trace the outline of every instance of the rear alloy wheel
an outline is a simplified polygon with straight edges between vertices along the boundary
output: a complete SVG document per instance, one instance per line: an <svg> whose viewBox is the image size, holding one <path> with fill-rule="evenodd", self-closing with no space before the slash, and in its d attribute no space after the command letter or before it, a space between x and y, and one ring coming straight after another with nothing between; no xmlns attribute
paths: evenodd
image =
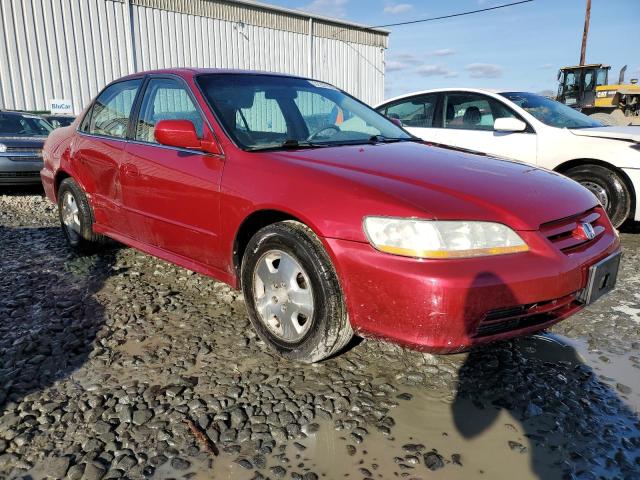
<svg viewBox="0 0 640 480"><path fill-rule="evenodd" d="M577 167L572 168L565 172L566 175L581 184L593 193L606 211L613 225L617 228L625 222L629 216L631 209L631 195L624 181L618 173L605 167L597 165L582 165Z"/></svg>
<svg viewBox="0 0 640 480"><path fill-rule="evenodd" d="M59 217L63 232L68 243L74 250L83 253L91 253L95 251L107 241L106 237L93 233L93 213L84 192L78 184L71 178L66 178L61 183L58 190L58 201Z"/></svg>
<svg viewBox="0 0 640 480"><path fill-rule="evenodd" d="M335 270L321 242L311 230L299 222L285 221L268 226L258 231L250 241L243 256L241 273L243 293L252 324L261 338L285 358L306 362L317 362L340 351L353 336L342 294Z"/></svg>

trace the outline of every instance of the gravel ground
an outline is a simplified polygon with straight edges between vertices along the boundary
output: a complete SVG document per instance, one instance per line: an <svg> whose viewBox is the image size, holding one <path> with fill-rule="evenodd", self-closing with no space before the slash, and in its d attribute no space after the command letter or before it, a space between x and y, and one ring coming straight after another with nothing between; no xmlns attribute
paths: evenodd
<svg viewBox="0 0 640 480"><path fill-rule="evenodd" d="M99 256L77 257L66 248L53 207L35 191L4 191L0 195L0 479L9 478L200 478L295 479L340 478L640 478L640 363L638 352L640 348L640 234L624 233L625 256L618 290L589 309L553 328L553 333L495 345L466 354L439 357L412 352L377 341L355 342L345 354L318 365L293 364L274 356L251 330L241 296L224 285L127 248L114 248Z"/></svg>

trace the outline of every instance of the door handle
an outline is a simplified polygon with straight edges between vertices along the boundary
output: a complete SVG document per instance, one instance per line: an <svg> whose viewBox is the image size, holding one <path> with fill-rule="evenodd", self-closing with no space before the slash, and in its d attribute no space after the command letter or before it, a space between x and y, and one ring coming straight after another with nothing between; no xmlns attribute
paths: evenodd
<svg viewBox="0 0 640 480"><path fill-rule="evenodd" d="M135 165L128 163L123 166L123 173L128 176L138 176L139 174L138 168Z"/></svg>

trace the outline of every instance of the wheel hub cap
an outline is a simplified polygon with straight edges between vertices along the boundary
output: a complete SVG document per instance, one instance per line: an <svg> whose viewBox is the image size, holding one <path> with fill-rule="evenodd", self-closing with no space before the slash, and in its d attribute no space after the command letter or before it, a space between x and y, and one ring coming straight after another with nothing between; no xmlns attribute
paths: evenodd
<svg viewBox="0 0 640 480"><path fill-rule="evenodd" d="M585 181L580 183L593 193L599 201L605 210L607 210L609 206L609 198L606 189L602 186L593 182Z"/></svg>
<svg viewBox="0 0 640 480"><path fill-rule="evenodd" d="M79 236L81 232L81 228L79 216L79 209L75 197L68 191L64 193L62 201L61 215L62 221L69 235L76 237Z"/></svg>
<svg viewBox="0 0 640 480"><path fill-rule="evenodd" d="M260 319L270 332L283 341L291 343L299 341L308 331L312 322L314 310L313 294L308 276L298 261L284 251L278 250L270 250L261 256L256 265L253 276L255 299L255 303Z"/></svg>

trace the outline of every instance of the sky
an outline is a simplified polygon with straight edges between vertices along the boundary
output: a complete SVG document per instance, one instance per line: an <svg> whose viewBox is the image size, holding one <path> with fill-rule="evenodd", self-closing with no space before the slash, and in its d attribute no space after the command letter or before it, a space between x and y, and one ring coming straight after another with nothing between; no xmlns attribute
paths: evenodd
<svg viewBox="0 0 640 480"><path fill-rule="evenodd" d="M467 16L406 26L390 27L389 47L385 54L386 67L385 92L386 98L414 91L443 87L471 87L522 90L540 92L557 90L556 74L560 66L579 64L586 0L535 0L530 3ZM445 15L510 3L515 0L261 0L267 3L316 13L374 26ZM609 78L617 81L620 68L628 63L626 80L640 77L639 30L640 0L592 0L591 18L586 57L587 63L606 63L612 66Z"/></svg>

